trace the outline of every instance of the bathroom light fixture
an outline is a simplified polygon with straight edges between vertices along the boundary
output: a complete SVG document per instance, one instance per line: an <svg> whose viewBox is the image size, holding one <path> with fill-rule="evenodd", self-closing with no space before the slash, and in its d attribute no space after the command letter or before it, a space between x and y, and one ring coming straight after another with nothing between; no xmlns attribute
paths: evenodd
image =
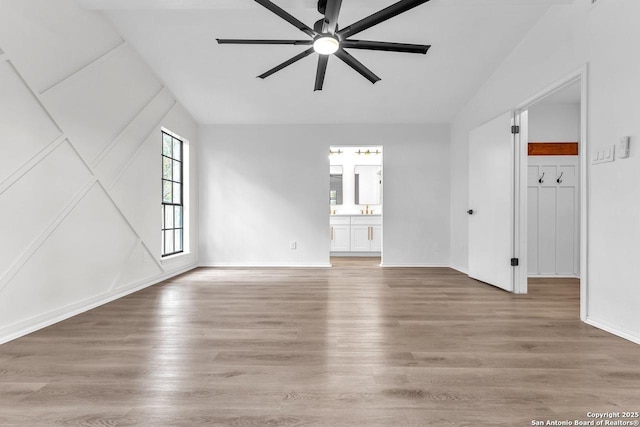
<svg viewBox="0 0 640 427"><path fill-rule="evenodd" d="M316 53L323 55L329 55L333 54L339 50L340 44L338 39L328 34L324 34L326 35L322 35L315 40L313 44L313 48Z"/></svg>
<svg viewBox="0 0 640 427"><path fill-rule="evenodd" d="M369 155L373 154L377 155L382 153L377 149L374 152L368 149L365 151L358 150L356 153L356 154L361 155Z"/></svg>

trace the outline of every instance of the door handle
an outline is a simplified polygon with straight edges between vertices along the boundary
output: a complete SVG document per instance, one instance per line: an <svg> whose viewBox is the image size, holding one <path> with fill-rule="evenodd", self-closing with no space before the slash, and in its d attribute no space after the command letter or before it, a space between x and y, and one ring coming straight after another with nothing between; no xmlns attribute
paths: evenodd
<svg viewBox="0 0 640 427"><path fill-rule="evenodd" d="M469 215L473 215L474 211L471 209L472 210L468 210L467 212Z"/></svg>
<svg viewBox="0 0 640 427"><path fill-rule="evenodd" d="M370 227L370 239L372 242L373 238L373 227Z"/></svg>
<svg viewBox="0 0 640 427"><path fill-rule="evenodd" d="M334 239L334 230L332 226L330 229L330 236L331 234L330 240L333 241Z"/></svg>

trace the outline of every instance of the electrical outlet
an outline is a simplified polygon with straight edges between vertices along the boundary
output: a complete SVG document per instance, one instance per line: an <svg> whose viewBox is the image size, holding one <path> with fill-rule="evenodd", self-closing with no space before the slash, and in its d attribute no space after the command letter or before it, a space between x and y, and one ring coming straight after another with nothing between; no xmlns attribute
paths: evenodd
<svg viewBox="0 0 640 427"><path fill-rule="evenodd" d="M297 248L297 242L295 241L291 241L290 244L290 249L292 250L296 250Z"/></svg>

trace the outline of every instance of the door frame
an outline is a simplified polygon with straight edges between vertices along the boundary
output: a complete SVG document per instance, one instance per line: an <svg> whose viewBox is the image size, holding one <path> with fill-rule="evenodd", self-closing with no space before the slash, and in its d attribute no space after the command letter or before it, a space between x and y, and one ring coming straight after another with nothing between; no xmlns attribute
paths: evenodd
<svg viewBox="0 0 640 427"><path fill-rule="evenodd" d="M589 173L588 128L588 65L586 64L577 70L557 81L523 102L516 107L515 124L521 126L521 132L516 140L515 149L515 214L516 222L514 231L515 247L515 256L520 259L514 282L515 293L527 293L528 268L527 261L527 209L528 205L527 196L527 184L528 142L522 136L528 134L528 108L540 101L544 98L579 81L581 86L579 159L580 173L580 317L583 322L587 319L588 311L588 184Z"/></svg>

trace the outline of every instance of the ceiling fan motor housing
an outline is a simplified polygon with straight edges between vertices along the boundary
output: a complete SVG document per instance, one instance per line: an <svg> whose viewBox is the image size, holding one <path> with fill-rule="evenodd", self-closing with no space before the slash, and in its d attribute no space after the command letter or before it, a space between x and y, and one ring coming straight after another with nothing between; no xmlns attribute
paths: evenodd
<svg viewBox="0 0 640 427"><path fill-rule="evenodd" d="M324 19L320 19L314 23L314 31L319 34L321 35L325 35L323 33L323 29ZM335 37L339 39L340 39L339 35L337 33L339 29L339 27L336 23L336 32Z"/></svg>
<svg viewBox="0 0 640 427"><path fill-rule="evenodd" d="M325 15L327 0L318 0L318 4L317 9L318 7L318 12L324 16Z"/></svg>

